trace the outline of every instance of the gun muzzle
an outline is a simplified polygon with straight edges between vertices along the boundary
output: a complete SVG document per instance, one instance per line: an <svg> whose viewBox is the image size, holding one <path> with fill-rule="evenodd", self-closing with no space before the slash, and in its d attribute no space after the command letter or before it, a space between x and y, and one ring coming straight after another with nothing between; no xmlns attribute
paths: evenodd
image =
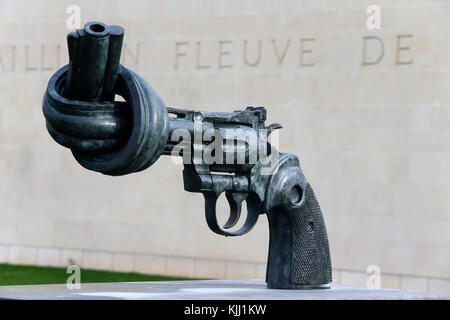
<svg viewBox="0 0 450 320"><path fill-rule="evenodd" d="M43 109L49 134L60 144L71 149L76 160L85 168L110 175L122 175L146 169L158 159L165 147L169 133L169 117L164 103L148 83L136 73L120 65L120 59L124 30L118 26L108 26L100 22L89 22L84 28L71 33L67 36L70 62L59 70L51 77L43 101ZM114 101L115 95L122 96L125 101Z"/></svg>

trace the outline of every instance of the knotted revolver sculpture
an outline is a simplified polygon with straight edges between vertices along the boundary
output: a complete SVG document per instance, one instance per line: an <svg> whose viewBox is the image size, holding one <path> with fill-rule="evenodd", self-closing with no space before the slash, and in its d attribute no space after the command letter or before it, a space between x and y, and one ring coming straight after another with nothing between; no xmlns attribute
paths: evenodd
<svg viewBox="0 0 450 320"><path fill-rule="evenodd" d="M124 31L120 26L109 26L99 22L87 23L84 28L68 34L69 64L57 71L50 79L43 100L43 111L48 131L55 141L71 150L75 158L84 168L112 176L124 175L141 171L149 167L162 155L181 155L183 159L183 171L184 187L186 191L203 193L205 200L206 221L211 230L219 235L236 236L244 234L252 229L260 215L265 213L268 217L270 236L266 281L268 288L287 289L305 289L328 288L331 282L331 264L327 234L320 207L312 189L301 170L298 158L292 154L278 152L268 141L267 136L281 125L276 124L265 126L266 110L261 107L248 107L244 110L231 112L212 112L196 111L167 107L150 85L138 74L120 64L120 60ZM216 213L216 201L223 192L230 205L230 215L225 224L220 228ZM237 228L243 200L248 208L245 221ZM182 139L180 132L188 134L195 139ZM202 156L208 152L213 161ZM203 139L209 133L210 139Z"/></svg>

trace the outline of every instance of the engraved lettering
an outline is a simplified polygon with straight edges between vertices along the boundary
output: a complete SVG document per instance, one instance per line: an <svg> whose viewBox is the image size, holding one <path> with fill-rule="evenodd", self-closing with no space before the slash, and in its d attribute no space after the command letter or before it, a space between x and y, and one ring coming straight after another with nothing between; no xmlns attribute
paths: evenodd
<svg viewBox="0 0 450 320"><path fill-rule="evenodd" d="M375 65L377 64L383 59L384 55L384 44L382 40L379 37L375 36L364 36L363 39L363 59L362 64L363 66L370 65ZM371 61L368 61L367 52L367 45L368 41L377 42L379 46L379 53L377 58Z"/></svg>
<svg viewBox="0 0 450 320"><path fill-rule="evenodd" d="M310 66L314 66L315 64L315 62L313 61L305 62L305 55L312 54L313 49L311 48L305 48L305 43L310 43L315 41L315 38L303 38L301 39L300 40L300 65L301 67Z"/></svg>
<svg viewBox="0 0 450 320"><path fill-rule="evenodd" d="M401 55L401 52L406 52L410 50L410 46L402 45L401 43L403 38L404 39L412 38L414 36L410 34L406 35L397 35L396 62L397 65L405 65L412 64L413 62L412 58L408 59L402 59L400 55Z"/></svg>
<svg viewBox="0 0 450 320"><path fill-rule="evenodd" d="M229 50L225 50L224 46L233 44L232 43L232 41L219 41L219 69L230 68L234 67L232 66L234 65L230 63L226 64L223 62L223 58L226 56L231 56L231 51Z"/></svg>
<svg viewBox="0 0 450 320"><path fill-rule="evenodd" d="M3 52L5 51L0 51L0 67L2 71L14 71L16 67L16 46L14 45L12 46L11 47L11 52L10 59L6 59L7 54L3 55ZM6 60L10 60L10 64L9 69L7 66ZM5 58L5 59L3 58L4 56Z"/></svg>
<svg viewBox="0 0 450 320"><path fill-rule="evenodd" d="M258 43L258 51L257 49L258 54L256 59L252 62L249 61L247 55L247 49L248 41L246 40L244 40L243 53L243 58L244 64L252 67L256 67L260 62L261 60L262 40L259 40Z"/></svg>
<svg viewBox="0 0 450 320"><path fill-rule="evenodd" d="M130 57L135 67L139 66L140 60L140 44L141 43L137 42L135 47L134 54L131 50L128 44L124 43L123 46L123 63L126 64L124 65L129 64L127 57Z"/></svg>
<svg viewBox="0 0 450 320"><path fill-rule="evenodd" d="M199 40L197 43L197 49L196 64L196 68L199 69L207 69L211 67L211 65L202 65L200 61L201 59L201 46L202 44Z"/></svg>
<svg viewBox="0 0 450 320"><path fill-rule="evenodd" d="M46 47L45 45L41 45L41 57L40 70L45 71L52 70L53 68L54 67L46 66L45 56L46 51Z"/></svg>
<svg viewBox="0 0 450 320"><path fill-rule="evenodd" d="M57 45L56 50L56 66L57 68L61 67L60 62L61 46L59 45Z"/></svg>
<svg viewBox="0 0 450 320"><path fill-rule="evenodd" d="M189 45L189 42L176 42L175 45L175 57L174 68L177 69L178 69L179 65L179 57L182 57L187 55L187 52L185 51L180 51L180 47Z"/></svg>
<svg viewBox="0 0 450 320"><path fill-rule="evenodd" d="M28 71L33 71L37 70L37 67L34 67L30 66L30 60L29 62L30 55L29 50L30 52L30 48L27 44L25 47L25 70Z"/></svg>
<svg viewBox="0 0 450 320"><path fill-rule="evenodd" d="M281 55L280 56L279 51L276 44L276 40L274 39L271 40L272 43L275 55L279 64L282 64L283 62L289 47L291 42L291 38L290 40L289 38L285 46Z"/></svg>

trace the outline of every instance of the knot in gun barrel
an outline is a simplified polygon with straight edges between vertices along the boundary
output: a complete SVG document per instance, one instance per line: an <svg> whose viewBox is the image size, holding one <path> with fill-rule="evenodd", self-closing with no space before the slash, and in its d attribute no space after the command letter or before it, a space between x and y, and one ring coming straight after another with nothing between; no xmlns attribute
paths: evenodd
<svg viewBox="0 0 450 320"><path fill-rule="evenodd" d="M118 26L108 26L99 22L86 23L85 28L71 33L67 36L70 62L55 73L50 80L43 101L43 109L48 131L55 141L71 150L77 161L85 168L110 175L122 175L143 170L155 162L163 150L168 134L168 116L163 102L146 81L136 73L120 65L120 59L124 30ZM122 96L125 101L114 101L116 95Z"/></svg>

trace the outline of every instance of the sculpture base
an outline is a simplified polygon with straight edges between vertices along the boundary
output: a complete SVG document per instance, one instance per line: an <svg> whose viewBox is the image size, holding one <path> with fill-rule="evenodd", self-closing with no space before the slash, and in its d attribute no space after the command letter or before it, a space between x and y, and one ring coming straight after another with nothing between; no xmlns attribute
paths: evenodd
<svg viewBox="0 0 450 320"><path fill-rule="evenodd" d="M418 292L389 289L369 289L361 287L332 284L331 289L307 290L283 290L267 289L264 280L195 280L189 281L142 282L110 283L99 283L81 284L81 288L71 290L64 285L0 286L0 298L5 299L60 299L64 300L93 299L121 299L144 300L315 300L319 299L334 300L346 299L369 300L387 299L392 300L419 299L450 299L449 295Z"/></svg>

